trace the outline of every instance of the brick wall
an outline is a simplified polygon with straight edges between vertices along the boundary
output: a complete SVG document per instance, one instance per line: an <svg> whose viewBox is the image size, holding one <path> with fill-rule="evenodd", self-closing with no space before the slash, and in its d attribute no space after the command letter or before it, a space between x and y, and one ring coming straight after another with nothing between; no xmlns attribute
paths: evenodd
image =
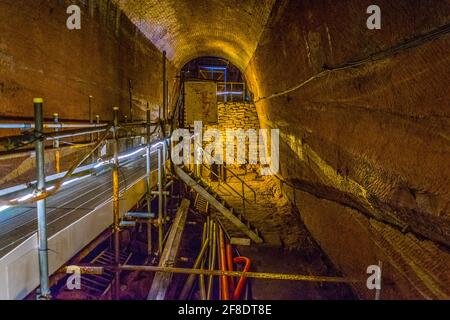
<svg viewBox="0 0 450 320"><path fill-rule="evenodd" d="M157 109L162 103L162 53L137 28L111 0L85 1L59 1L45 0L33 1L1 0L0 8L0 117L33 117L32 98L37 97L44 97L44 116L50 118L54 112L58 112L61 119L88 120L89 96L93 96L92 101L93 114L99 114L101 120L111 119L113 106L121 106L121 115L127 115L129 108L129 80L132 80L134 115L134 119L145 119L145 111L147 102L153 109L153 116L157 117ZM70 4L77 4L81 9L81 30L67 30L66 21L69 16L66 11ZM168 62L169 78L169 87L173 89L175 78L175 68Z"/></svg>
<svg viewBox="0 0 450 320"><path fill-rule="evenodd" d="M61 120L89 120L89 96L92 96L92 114L99 114L101 121L112 120L112 106L119 106L122 120L129 111L129 96L128 83L132 80L133 96L134 120L144 119L147 102L152 109L152 119L158 118L158 108L162 103L162 54L117 7L111 0L83 1L79 0L69 1L39 0L34 1L14 0L1 0L0 5L0 116L3 120L14 119L27 121L33 118L33 97L44 97L44 117L51 119L53 113L58 112ZM9 160L0 160L0 183L3 187L34 179L34 160L25 155ZM68 6L74 4L81 7L81 30L67 30L66 21L69 16L66 12ZM175 75L176 71L172 64L168 61L168 76L170 92L170 98L174 99ZM67 165L73 162L74 156L83 154L84 150L80 150L76 153L70 152L62 154ZM54 155L48 154L47 174L52 173ZM20 134L20 130L0 130L0 136Z"/></svg>
<svg viewBox="0 0 450 320"><path fill-rule="evenodd" d="M207 128L213 128L218 129L225 133L226 129L240 129L244 130L253 129L259 129L260 127L258 116L255 105L253 103L237 102L231 102L227 103L218 103L218 124L205 126Z"/></svg>

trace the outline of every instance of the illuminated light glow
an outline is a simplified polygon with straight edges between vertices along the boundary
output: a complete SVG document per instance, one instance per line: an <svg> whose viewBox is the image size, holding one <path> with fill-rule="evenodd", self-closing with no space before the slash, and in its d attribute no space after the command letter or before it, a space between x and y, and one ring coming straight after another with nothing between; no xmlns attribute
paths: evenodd
<svg viewBox="0 0 450 320"><path fill-rule="evenodd" d="M241 91L225 91L223 92L217 92L217 95L225 95L230 94L237 95L241 95L244 93Z"/></svg>
<svg viewBox="0 0 450 320"><path fill-rule="evenodd" d="M88 177L90 177L90 175L85 175L85 176L72 179L72 180L67 181L62 184L62 186L65 186L74 182L84 179Z"/></svg>
<svg viewBox="0 0 450 320"><path fill-rule="evenodd" d="M213 70L227 70L227 67L213 66L200 66L200 69Z"/></svg>
<svg viewBox="0 0 450 320"><path fill-rule="evenodd" d="M12 200L14 201L23 202L28 200L32 198L33 197L33 193L29 193L31 194L28 194L19 198Z"/></svg>
<svg viewBox="0 0 450 320"><path fill-rule="evenodd" d="M159 142L157 143L151 147L151 149L158 148L156 147L162 146L165 144L163 142Z"/></svg>
<svg viewBox="0 0 450 320"><path fill-rule="evenodd" d="M95 169L99 168L99 167L104 165L106 163L103 161L101 162L100 162L94 166Z"/></svg>
<svg viewBox="0 0 450 320"><path fill-rule="evenodd" d="M9 208L10 208L10 206L4 205L5 206L0 206L0 212L1 212Z"/></svg>
<svg viewBox="0 0 450 320"><path fill-rule="evenodd" d="M139 153L143 151L144 149L145 151L145 148L141 148L131 153L124 155L118 157L119 161L120 160L130 157Z"/></svg>
<svg viewBox="0 0 450 320"><path fill-rule="evenodd" d="M49 191L55 188L55 186L51 186L45 189L47 190L48 191Z"/></svg>
<svg viewBox="0 0 450 320"><path fill-rule="evenodd" d="M80 178L74 178L76 179L72 179L63 183L62 186L65 186L70 184L78 180Z"/></svg>

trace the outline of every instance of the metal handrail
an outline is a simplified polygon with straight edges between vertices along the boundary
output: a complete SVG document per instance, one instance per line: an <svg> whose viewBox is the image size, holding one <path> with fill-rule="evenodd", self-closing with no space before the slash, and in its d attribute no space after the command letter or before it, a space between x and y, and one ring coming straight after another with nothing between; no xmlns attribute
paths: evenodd
<svg viewBox="0 0 450 320"><path fill-rule="evenodd" d="M43 193L39 195L35 196L23 201L19 201L18 199L8 200L0 200L0 206L14 206L19 205L30 204L47 198L57 193L67 179L73 176L74 171L94 153L103 143L107 138L109 133L114 126L110 124L105 128L96 130L97 132L102 131L104 133L84 155L81 159L72 165L63 177L56 182L52 189L53 190L48 190ZM74 130L70 130L62 131L58 132L46 133L42 135L42 139L50 140L69 136L86 135L92 133L92 129L88 128L89 129ZM124 129L121 124L116 129Z"/></svg>
<svg viewBox="0 0 450 320"><path fill-rule="evenodd" d="M256 202L256 196L257 198L256 192L253 188L242 179L235 173L230 169L227 169L227 171L231 173L233 177L237 178L240 182L248 188L253 193L254 197L254 202Z"/></svg>
<svg viewBox="0 0 450 320"><path fill-rule="evenodd" d="M221 180L221 177L214 172L211 168L206 165L206 164L203 163L200 165L210 171L213 175L219 179L219 183L222 182L228 187L242 199L246 201L247 203L251 203L250 201L246 199L245 195L241 195L241 193L234 188L225 181Z"/></svg>
<svg viewBox="0 0 450 320"><path fill-rule="evenodd" d="M45 128L57 128L61 129L66 128L86 128L105 127L109 124L107 123L94 124L76 123L63 123L57 122L59 123L44 123L43 126ZM33 129L36 125L33 123L0 123L0 129Z"/></svg>
<svg viewBox="0 0 450 320"><path fill-rule="evenodd" d="M0 205L7 205L12 206L17 205L30 204L40 200L46 199L50 196L55 194L61 188L63 184L68 178L72 176L73 172L85 161L97 150L106 138L112 126L109 126L105 133L103 135L87 153L77 162L68 170L64 177L59 180L55 183L54 188L50 191L46 191L39 195L32 197L27 200L19 202L17 199L5 201L0 200Z"/></svg>
<svg viewBox="0 0 450 320"><path fill-rule="evenodd" d="M225 103L228 102L228 97L230 98L230 102L233 102L234 99L233 96L238 94L238 92L240 97L241 95L242 101L245 101L246 90L246 86L245 82L217 82L216 86L216 90L218 95L222 93L224 95L223 99ZM234 90L232 89L237 87L241 87L242 91L237 92L233 91ZM219 91L219 87L224 90L223 91ZM239 101L239 99L236 100Z"/></svg>
<svg viewBox="0 0 450 320"><path fill-rule="evenodd" d="M246 208L245 203L252 203L246 198L245 186L253 193L254 197L253 202L256 202L256 191L252 188L242 179L235 174L231 169L227 169L227 172L229 172L241 182L242 190L242 194L230 185L218 175L211 170L208 166L201 161L200 165L203 167L207 168L210 172L212 172L214 176L218 178L219 184L222 182L242 199L242 206L243 212L242 212L245 216L246 212ZM204 152L209 156L212 158L212 155L203 149L203 147L198 143L196 143L195 139L195 135L191 135L191 140L193 140L194 144L193 143L194 148L196 145Z"/></svg>
<svg viewBox="0 0 450 320"><path fill-rule="evenodd" d="M257 198L256 191L249 185L235 173L230 169L227 168L227 172L229 172L233 175L232 176L236 178L253 193L253 201L256 202L256 196ZM200 144L196 143L200 148L201 148L202 152L206 153L208 156L212 158L212 154L206 151ZM202 162L201 161L202 165L207 166ZM191 138L191 139L194 138L194 134ZM225 180L224 182L227 184ZM210 170L212 169L207 168ZM195 140L194 141L195 143ZM220 180L220 177L219 178Z"/></svg>

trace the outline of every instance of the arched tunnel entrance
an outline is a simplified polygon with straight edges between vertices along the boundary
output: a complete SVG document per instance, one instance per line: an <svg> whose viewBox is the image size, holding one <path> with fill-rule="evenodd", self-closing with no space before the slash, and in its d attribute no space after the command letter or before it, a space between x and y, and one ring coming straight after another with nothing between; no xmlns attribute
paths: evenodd
<svg viewBox="0 0 450 320"><path fill-rule="evenodd" d="M123 299L154 300L363 299L450 299L450 200L448 70L450 4L445 1L432 2L379 0L376 5L361 0L333 1L280 0L140 1L123 0L73 1L35 1L22 8L13 0L0 1L0 299Z"/></svg>

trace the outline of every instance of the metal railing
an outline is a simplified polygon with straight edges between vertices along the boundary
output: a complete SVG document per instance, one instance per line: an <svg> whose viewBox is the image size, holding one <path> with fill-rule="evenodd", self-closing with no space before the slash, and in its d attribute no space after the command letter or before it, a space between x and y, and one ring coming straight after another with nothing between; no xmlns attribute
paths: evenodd
<svg viewBox="0 0 450 320"><path fill-rule="evenodd" d="M242 102L246 100L246 86L244 82L217 82L217 102Z"/></svg>
<svg viewBox="0 0 450 320"><path fill-rule="evenodd" d="M219 190L220 186L223 186L236 195L241 199L241 205L242 213L245 217L246 211L246 204L255 203L257 199L257 194L255 190L237 174L235 172L225 165L220 165L226 170L226 174L224 175L217 173L208 165L200 159L196 162L191 153L190 170L195 175L201 179L211 188L220 195ZM191 150L197 147L202 154L205 154L212 159L214 157L209 153L197 142L196 143L194 134L191 138ZM229 174L240 183L240 190L238 190L230 184L229 185L227 175ZM205 179L201 171L202 168L207 170L210 179ZM217 179L217 185L214 189L214 185L211 180L211 176ZM250 198L245 194L252 193Z"/></svg>
<svg viewBox="0 0 450 320"><path fill-rule="evenodd" d="M35 144L37 178L34 185L35 191L25 197L9 200L0 200L0 209L37 202L38 242L40 283L38 299L50 299L48 259L46 208L46 199L55 194L63 187L65 183L69 183L69 178L87 174L85 172L106 164L112 165L113 179L113 208L114 222L113 226L115 262L118 265L120 221L119 202L119 161L146 150L146 179L147 195L151 194L150 186L150 149L156 147L158 152L158 171L160 176L163 162L167 159L165 142L161 143L151 144L150 139L153 133L150 129L150 110L147 110L147 122L123 125L118 122L118 108L114 108L114 119L113 123L101 124L76 125L80 129L58 130L64 128L72 128L76 126L65 126L61 123L45 124L43 114L43 100L38 98L34 100L35 123L31 124L0 125L0 129L32 129L34 130L16 136L0 137L0 145L7 146L13 141L16 146L14 150L30 144ZM56 174L53 185L48 186L45 171L45 141L59 142L60 139L88 135L93 138L93 133L97 133L97 139L86 146L90 147L67 171ZM125 130L132 127L146 128L145 132L140 135L146 138L145 147L131 153L119 156L119 130ZM82 169L80 166L92 157L97 150L106 142L112 133L113 155L106 158L100 156L101 161L97 164L85 165ZM119 292L118 285L118 270L115 275L113 290L116 296ZM159 202L159 221L161 234L162 209L161 208L163 201ZM158 181L159 194L162 194L161 181ZM56 130L49 132L44 132L44 128L51 128ZM53 148L59 151L59 143L57 143Z"/></svg>

